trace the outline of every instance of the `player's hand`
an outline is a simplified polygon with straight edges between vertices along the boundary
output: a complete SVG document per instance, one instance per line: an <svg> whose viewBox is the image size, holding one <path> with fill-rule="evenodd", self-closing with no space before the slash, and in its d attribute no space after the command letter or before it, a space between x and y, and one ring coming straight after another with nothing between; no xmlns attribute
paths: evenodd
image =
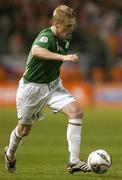
<svg viewBox="0 0 122 180"><path fill-rule="evenodd" d="M79 62L78 61L79 59L77 54L72 54L68 55L64 55L64 61Z"/></svg>

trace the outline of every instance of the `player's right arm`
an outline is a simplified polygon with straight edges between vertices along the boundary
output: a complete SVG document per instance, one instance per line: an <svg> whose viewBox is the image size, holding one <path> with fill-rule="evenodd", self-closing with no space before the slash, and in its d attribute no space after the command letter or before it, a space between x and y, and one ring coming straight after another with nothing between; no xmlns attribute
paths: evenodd
<svg viewBox="0 0 122 180"><path fill-rule="evenodd" d="M62 61L69 61L76 62L78 61L78 57L77 54L62 55L57 53L52 52L45 48L40 47L36 45L32 47L32 56L40 58L42 61L42 59L44 60L48 60L46 59L50 60L54 60L55 62L55 60Z"/></svg>

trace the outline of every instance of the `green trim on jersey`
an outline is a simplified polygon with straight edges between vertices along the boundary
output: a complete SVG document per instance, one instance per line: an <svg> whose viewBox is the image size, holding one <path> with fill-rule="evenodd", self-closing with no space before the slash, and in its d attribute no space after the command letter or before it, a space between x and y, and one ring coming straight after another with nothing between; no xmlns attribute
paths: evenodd
<svg viewBox="0 0 122 180"><path fill-rule="evenodd" d="M53 81L59 77L60 72L60 68L63 62L57 60L57 61L45 59L46 60L40 59L42 58L33 57L31 51L30 51L27 61L26 68L24 73L23 76L25 83L29 82L42 83L49 83L52 81ZM71 38L65 40L61 40L56 37L53 33L51 29L52 28L48 28L46 29L45 29L41 32L39 34L33 43L32 46L37 45L37 46L45 48L51 51L52 52L64 55L67 54L67 50L69 46L71 39Z"/></svg>

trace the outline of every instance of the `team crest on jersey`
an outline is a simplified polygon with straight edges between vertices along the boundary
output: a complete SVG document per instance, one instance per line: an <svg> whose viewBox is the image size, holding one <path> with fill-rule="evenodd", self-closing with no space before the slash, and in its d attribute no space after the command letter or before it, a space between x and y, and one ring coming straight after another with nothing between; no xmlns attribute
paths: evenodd
<svg viewBox="0 0 122 180"><path fill-rule="evenodd" d="M42 36L39 41L42 42L47 43L48 41L48 37L44 36Z"/></svg>
<svg viewBox="0 0 122 180"><path fill-rule="evenodd" d="M67 41L65 46L67 50L69 47L69 41Z"/></svg>

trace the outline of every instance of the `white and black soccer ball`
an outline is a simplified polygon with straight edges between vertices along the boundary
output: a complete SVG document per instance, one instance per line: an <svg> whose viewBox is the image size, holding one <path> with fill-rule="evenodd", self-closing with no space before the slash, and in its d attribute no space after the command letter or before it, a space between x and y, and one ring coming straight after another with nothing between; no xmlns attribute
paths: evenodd
<svg viewBox="0 0 122 180"><path fill-rule="evenodd" d="M112 163L112 158L110 154L104 150L103 149L99 149L94 151L89 154L88 159L87 161L88 165L93 172L96 173L104 173L111 167Z"/></svg>

